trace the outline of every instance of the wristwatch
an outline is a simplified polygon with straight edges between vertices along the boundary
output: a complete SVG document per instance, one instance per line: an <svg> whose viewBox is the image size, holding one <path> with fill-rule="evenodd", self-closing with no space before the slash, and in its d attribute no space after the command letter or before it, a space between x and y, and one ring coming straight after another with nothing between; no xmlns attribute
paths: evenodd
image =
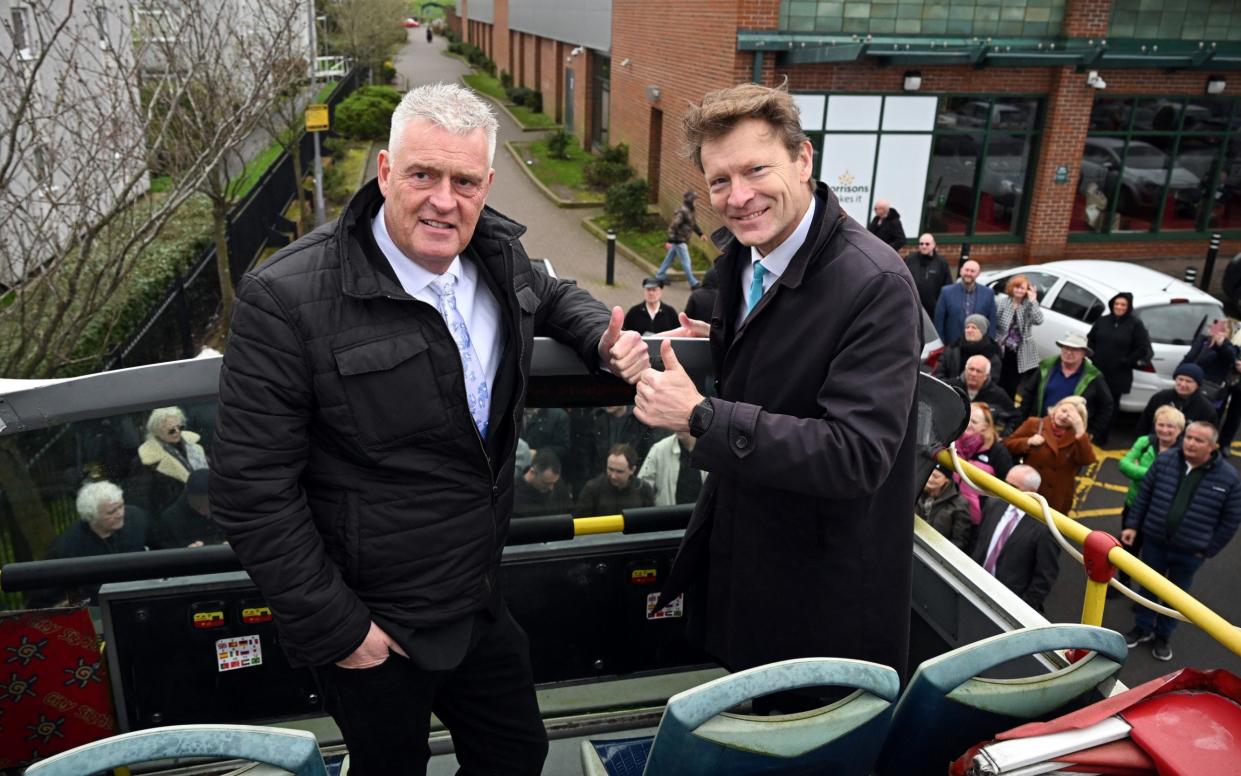
<svg viewBox="0 0 1241 776"><path fill-rule="evenodd" d="M701 436L706 433L710 426L714 415L713 403L709 399L705 399L694 407L689 418L689 429L691 436L696 438Z"/></svg>

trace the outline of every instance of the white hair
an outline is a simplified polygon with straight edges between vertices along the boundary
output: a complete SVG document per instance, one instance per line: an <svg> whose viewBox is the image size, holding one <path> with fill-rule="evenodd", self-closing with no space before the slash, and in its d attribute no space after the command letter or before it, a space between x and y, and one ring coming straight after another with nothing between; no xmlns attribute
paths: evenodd
<svg viewBox="0 0 1241 776"><path fill-rule="evenodd" d="M120 487L108 481L97 481L87 483L80 488L76 497L76 508L80 519L88 523L97 519L100 506L104 503L109 502L123 501L123 492Z"/></svg>
<svg viewBox="0 0 1241 776"><path fill-rule="evenodd" d="M163 428L167 420L174 419L179 423L184 425L186 418L183 411L178 407L173 406L154 409L149 415L146 426L148 439L157 438L158 434Z"/></svg>
<svg viewBox="0 0 1241 776"><path fill-rule="evenodd" d="M1042 482L1041 474L1033 467L1025 464L1018 464L1010 469L1010 475L1017 479L1023 483L1021 487L1028 492L1033 492L1038 490Z"/></svg>
<svg viewBox="0 0 1241 776"><path fill-rule="evenodd" d="M493 112L486 102L473 91L461 85L449 83L436 83L415 88L406 93L392 114L388 153L394 155L409 121L418 119L427 121L454 134L467 135L477 130L484 130L488 144L488 168L493 165L498 129L498 123Z"/></svg>
<svg viewBox="0 0 1241 776"><path fill-rule="evenodd" d="M988 357L981 355L976 355L969 357L966 361L966 367L972 361L976 359L981 359L981 363L985 367L985 371L988 376L991 374L991 362Z"/></svg>

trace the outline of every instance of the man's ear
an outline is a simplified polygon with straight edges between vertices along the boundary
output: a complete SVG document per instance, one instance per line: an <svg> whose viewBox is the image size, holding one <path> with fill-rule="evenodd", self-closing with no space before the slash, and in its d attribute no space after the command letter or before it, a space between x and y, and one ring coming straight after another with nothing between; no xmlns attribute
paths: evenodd
<svg viewBox="0 0 1241 776"><path fill-rule="evenodd" d="M377 177L381 192L386 198L388 194L388 187L391 170L391 162L389 153L387 149L381 149L378 154L377 163Z"/></svg>
<svg viewBox="0 0 1241 776"><path fill-rule="evenodd" d="M809 140L804 140L801 144L798 150L796 162L798 167L799 181L805 183L809 182L812 173L813 165L813 148Z"/></svg>

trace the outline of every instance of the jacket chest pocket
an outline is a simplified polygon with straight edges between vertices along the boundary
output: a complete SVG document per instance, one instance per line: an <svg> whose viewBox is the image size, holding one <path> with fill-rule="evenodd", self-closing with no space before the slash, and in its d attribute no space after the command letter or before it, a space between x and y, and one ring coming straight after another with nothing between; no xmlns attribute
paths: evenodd
<svg viewBox="0 0 1241 776"><path fill-rule="evenodd" d="M419 332L407 332L399 335L349 346L334 351L335 362L345 397L358 432L359 441L365 446L384 446L441 426L446 422L446 411L425 338Z"/></svg>

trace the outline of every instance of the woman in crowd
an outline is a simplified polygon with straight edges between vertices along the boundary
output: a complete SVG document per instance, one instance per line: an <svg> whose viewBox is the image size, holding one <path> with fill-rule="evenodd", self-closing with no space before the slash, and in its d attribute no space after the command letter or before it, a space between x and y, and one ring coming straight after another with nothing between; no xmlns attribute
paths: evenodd
<svg viewBox="0 0 1241 776"><path fill-rule="evenodd" d="M1154 411L1154 432L1139 437L1118 464L1120 470L1130 481L1122 515L1122 524L1129 508L1135 499L1141 482L1150 466L1159 454L1175 448L1186 425L1186 417L1181 411L1170 405L1163 405ZM1139 531L1133 545L1127 548L1135 555L1139 554L1141 547L1141 538L1143 533ZM1121 572L1121 583L1127 582L1127 577Z"/></svg>
<svg viewBox="0 0 1241 776"><path fill-rule="evenodd" d="M1009 302L998 304L996 324L996 331L991 335L1002 347L1002 365L999 383L1008 395L1015 398L1022 380L1038 367L1039 359L1036 345L1031 335L1033 327L1043 322L1043 316L1037 300L1037 291L1023 274L1011 277L1004 288Z"/></svg>
<svg viewBox="0 0 1241 776"><path fill-rule="evenodd" d="M146 509L161 511L171 505L181 495L191 471L208 468L205 451L199 443L200 437L197 433L187 430L185 413L178 407L164 407L153 410L147 419L147 438L137 450L139 466L136 491Z"/></svg>
<svg viewBox="0 0 1241 776"><path fill-rule="evenodd" d="M1123 394L1128 393L1132 386L1133 369L1149 362L1153 355L1149 335L1143 323L1133 312L1133 295L1126 291L1115 295L1109 302L1110 313L1095 320L1086 340L1092 352L1091 361L1102 372L1114 400L1118 402Z"/></svg>
<svg viewBox="0 0 1241 776"><path fill-rule="evenodd" d="M978 461L989 465L997 478L1004 480L1013 464L1012 456L1002 442L989 405L984 402L972 402L971 413L967 431L981 435L982 443L974 457ZM960 453L960 444L957 449Z"/></svg>
<svg viewBox="0 0 1241 776"><path fill-rule="evenodd" d="M1058 402L1044 418L1028 418L1004 443L1008 450L1015 455L1024 457L1024 462L1037 470L1043 479L1038 492L1044 496L1052 508L1067 516L1073 504L1075 478L1080 468L1095 461L1093 446L1087 428L1087 412L1085 400L1079 396L1069 396Z"/></svg>
<svg viewBox="0 0 1241 776"><path fill-rule="evenodd" d="M1222 411L1230 378L1235 372L1234 363L1241 358L1241 354L1231 340L1233 332L1231 320L1226 319L1218 319L1213 321L1207 332L1196 338L1182 363L1195 363L1203 370L1205 381L1199 386L1202 393L1212 404L1218 415Z"/></svg>

